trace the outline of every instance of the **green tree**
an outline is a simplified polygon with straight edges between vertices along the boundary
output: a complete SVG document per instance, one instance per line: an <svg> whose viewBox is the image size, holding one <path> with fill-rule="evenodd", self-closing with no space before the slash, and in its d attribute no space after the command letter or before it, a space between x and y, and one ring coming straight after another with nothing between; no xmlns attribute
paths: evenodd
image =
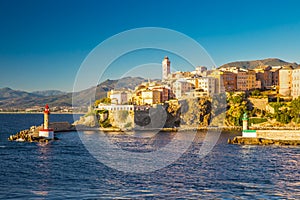
<svg viewBox="0 0 300 200"><path fill-rule="evenodd" d="M274 117L276 120L277 121L281 123L286 124L290 123L291 119L292 119L290 110L287 107L285 103L277 102L276 103L270 104L274 108L275 114L274 112Z"/></svg>
<svg viewBox="0 0 300 200"><path fill-rule="evenodd" d="M261 96L261 92L260 91L256 89L257 90L255 90L251 92L251 96Z"/></svg>
<svg viewBox="0 0 300 200"><path fill-rule="evenodd" d="M97 107L100 103L107 104L111 104L111 99L106 97L105 97L103 98L102 98L98 100L95 101L94 106Z"/></svg>
<svg viewBox="0 0 300 200"><path fill-rule="evenodd" d="M247 106L247 101L244 93L240 93L238 94L230 94L227 99L228 107L226 114L226 123L229 125L239 126L242 125L242 120L244 112L248 111Z"/></svg>
<svg viewBox="0 0 300 200"><path fill-rule="evenodd" d="M300 97L297 98L293 100L292 101L290 105L290 112L291 116L296 123L300 123Z"/></svg>

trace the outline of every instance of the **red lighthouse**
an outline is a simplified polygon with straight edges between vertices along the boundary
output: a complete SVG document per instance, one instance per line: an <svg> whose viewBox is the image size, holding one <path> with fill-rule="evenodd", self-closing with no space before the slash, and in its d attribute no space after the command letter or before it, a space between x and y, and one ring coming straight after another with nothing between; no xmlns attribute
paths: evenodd
<svg viewBox="0 0 300 200"><path fill-rule="evenodd" d="M49 120L50 110L48 104L46 104L44 111L44 118L43 129L39 131L39 137L43 137L47 139L54 139L54 133L53 129L49 128Z"/></svg>

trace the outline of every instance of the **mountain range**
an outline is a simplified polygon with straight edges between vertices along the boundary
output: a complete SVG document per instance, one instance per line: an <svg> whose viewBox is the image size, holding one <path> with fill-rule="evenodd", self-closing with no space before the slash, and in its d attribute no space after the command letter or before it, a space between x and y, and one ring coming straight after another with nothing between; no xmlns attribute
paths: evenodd
<svg viewBox="0 0 300 200"><path fill-rule="evenodd" d="M35 106L44 106L47 102L51 107L58 106L66 106L71 107L72 105L72 99L74 96L76 100L73 105L74 106L87 106L96 99L99 99L106 96L107 91L114 89L124 88L128 89L132 89L143 82L147 81L146 79L138 77L127 77L117 80L107 80L96 86L74 93L70 92L68 93L55 90L28 92L16 90L7 87L0 89L0 109L24 109L29 108Z"/></svg>
<svg viewBox="0 0 300 200"><path fill-rule="evenodd" d="M266 65L275 66L279 66L290 65L294 67L298 66L298 64L296 63L291 63L275 58L270 58L266 59L259 60L247 61L240 61L232 62L225 64L221 66L220 67L220 68L231 67L238 67L248 69L253 69L259 66Z"/></svg>
<svg viewBox="0 0 300 200"><path fill-rule="evenodd" d="M62 95L67 94L67 92L63 92L58 90L47 90L43 91L35 91L31 93L41 96L49 96Z"/></svg>
<svg viewBox="0 0 300 200"><path fill-rule="evenodd" d="M24 91L14 90L10 88L0 88L0 108L5 110L10 109L24 109L29 108L35 106L44 106L47 102L51 107L58 106L65 106L72 107L70 106L85 107L96 100L106 96L107 91L114 89L124 88L131 89L140 84L147 81L146 79L138 77L126 77L118 80L107 80L101 83L96 86L74 93L70 92L69 93L56 90L36 91L32 92L28 92ZM265 65L277 66L290 65L295 67L299 64L295 63L291 63L275 58L268 58L268 59L248 61L240 61L228 63L221 66L219 68L228 67L239 67L249 69L253 69L258 66ZM72 103L72 99L76 99Z"/></svg>

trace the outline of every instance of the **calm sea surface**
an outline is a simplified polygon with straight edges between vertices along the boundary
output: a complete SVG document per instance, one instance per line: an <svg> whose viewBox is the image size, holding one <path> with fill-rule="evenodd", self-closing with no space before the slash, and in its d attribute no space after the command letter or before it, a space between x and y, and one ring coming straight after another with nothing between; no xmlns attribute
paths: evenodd
<svg viewBox="0 0 300 200"><path fill-rule="evenodd" d="M97 160L90 154L81 141L79 135L92 133L76 132L60 133L56 135L60 140L47 144L11 142L7 141L8 136L33 125L38 125L42 123L43 117L39 114L0 114L0 199L108 199L112 198L139 199L148 198L171 199L177 198L200 199L300 199L300 147L266 146L240 146L227 144L227 138L232 137L237 133L222 133L215 147L205 158L199 159L197 152L206 133L198 132L195 141L187 152L179 159L167 167L154 172L142 174L133 174L121 172L106 166ZM50 121L73 121L73 115L53 114ZM155 139L163 141L167 138L169 139L172 133L158 133L161 135ZM117 135L113 139L130 141L126 135Z"/></svg>

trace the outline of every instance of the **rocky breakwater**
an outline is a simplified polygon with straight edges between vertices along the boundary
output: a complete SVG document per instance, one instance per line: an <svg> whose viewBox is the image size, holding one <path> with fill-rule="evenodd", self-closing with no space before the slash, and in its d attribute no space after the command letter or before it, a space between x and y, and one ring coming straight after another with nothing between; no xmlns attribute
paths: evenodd
<svg viewBox="0 0 300 200"><path fill-rule="evenodd" d="M238 136L232 139L228 139L228 144L248 145L300 145L300 140L286 140L276 139L258 138L254 138Z"/></svg>
<svg viewBox="0 0 300 200"><path fill-rule="evenodd" d="M23 130L13 135L9 135L11 136L7 139L10 141L27 142L48 142L51 140L39 136L39 132L42 128L42 126L33 126L28 129L24 130ZM51 128L55 131L53 132L62 132L71 131L75 130L75 127L69 123L67 122L54 122L49 124L50 128ZM58 140L58 138L54 136L54 140Z"/></svg>
<svg viewBox="0 0 300 200"><path fill-rule="evenodd" d="M27 142L49 142L49 139L47 139L43 137L39 137L39 130L42 129L42 126L32 126L30 129L22 130L14 135L9 135L11 136L7 139L10 141ZM54 139L55 140L57 140L56 136Z"/></svg>

